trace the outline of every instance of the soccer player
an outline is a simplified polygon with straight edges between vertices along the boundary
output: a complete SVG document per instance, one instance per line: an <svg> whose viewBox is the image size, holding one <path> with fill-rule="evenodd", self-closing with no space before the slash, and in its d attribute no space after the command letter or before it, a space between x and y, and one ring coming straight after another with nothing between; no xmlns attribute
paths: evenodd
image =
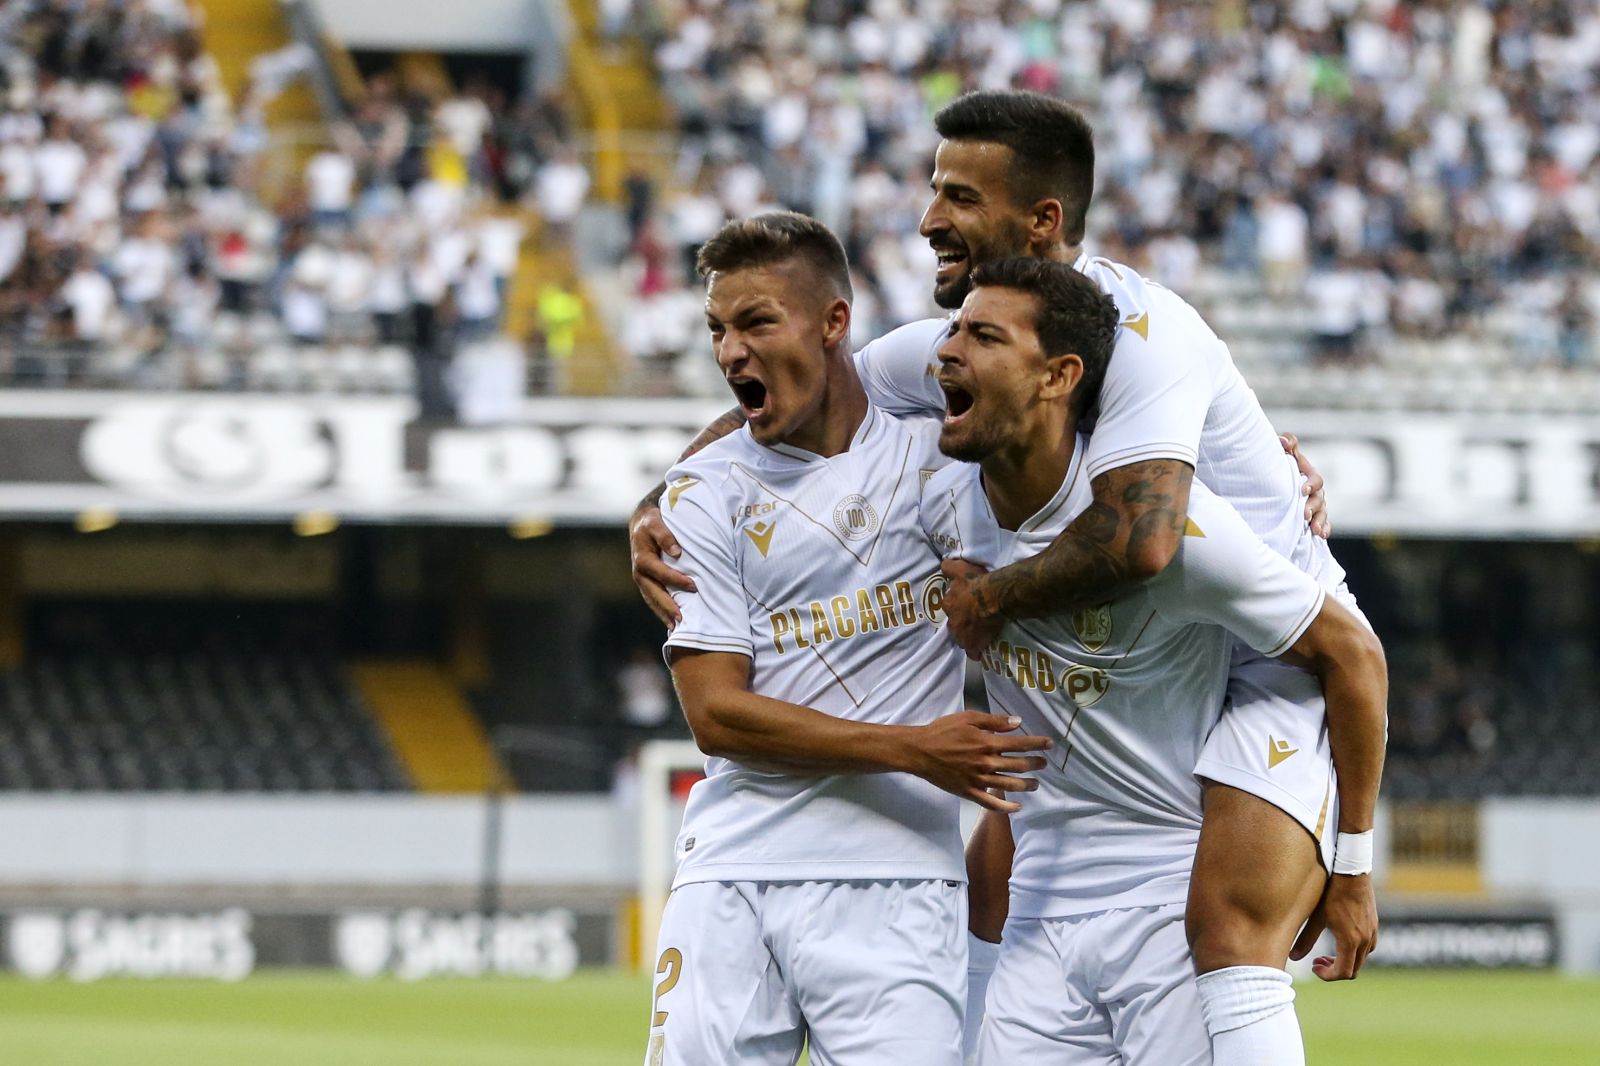
<svg viewBox="0 0 1600 1066"><path fill-rule="evenodd" d="M1234 635L1264 656L1291 655L1326 689L1328 727L1351 733L1367 760L1346 774L1352 807L1375 802L1381 768L1387 684L1382 649L1363 621L1253 534L1231 507L1194 481L1179 550L1159 575L1098 608L1009 621L982 659L992 706L1057 739L1057 753L1010 822L984 820L968 853L973 890L996 897L1010 878L1009 906L973 915L975 933L1004 936L979 1042L979 1066L1032 1062L1199 1066L1214 1061L1205 1018L1216 1002L1202 1004L1184 932L1185 900L1202 822L1201 786L1192 773L1220 716ZM948 466L929 479L929 495L947 499L929 525L941 544L962 543L955 554L990 567L1035 555L1094 503L1086 469L1093 447L1076 431L1106 367L1120 313L1094 282L1066 264L1014 257L981 265L937 358L948 409L939 444L947 455L973 463ZM1276 1050L1259 1044L1230 1060L1277 1066Z"/></svg>
<svg viewBox="0 0 1600 1066"><path fill-rule="evenodd" d="M793 1066L807 1037L817 1066L955 1066L960 1062L966 989L966 899L958 795L1000 813L1018 805L988 790L1028 790L1042 757L1013 754L1047 748L1047 739L1006 735L1019 720L961 711L962 653L939 625L940 559L920 524L922 483L948 461L937 451L937 423L910 426L871 407L849 356L850 284L844 251L824 225L798 214L774 214L728 225L701 248L698 264L708 283L706 313L716 358L740 406L746 425L672 469L663 509L698 591L677 594L681 615L665 646L685 714L707 759L707 777L692 789L676 848L677 870L660 929L658 974L647 1063L682 1066L742 1063Z"/></svg>
<svg viewBox="0 0 1600 1066"><path fill-rule="evenodd" d="M959 98L934 117L941 137L922 231L939 256L934 297L954 309L968 292L973 266L1001 256L1024 255L1072 264L1115 300L1121 325L1089 430L1084 472L1095 499L1045 550L986 575L955 573L944 604L952 631L971 655L981 654L1007 619L1098 608L1162 572L1181 543L1191 481L1197 473L1271 548L1344 599L1343 571L1307 522L1303 480L1222 342L1186 302L1123 265L1089 257L1081 247L1093 185L1094 153L1091 127L1074 108L1048 97L1024 92L978 92ZM1355 803L1336 804L1346 791L1327 768L1365 760L1342 732L1324 727L1321 689L1305 672L1241 652L1229 685L1230 707L1196 769L1206 780L1205 823L1187 910L1190 936L1220 1065L1232 1066L1250 1045L1268 1045L1274 1066L1298 1066L1304 1059L1284 957L1307 954L1325 925L1334 933L1338 954L1314 961L1316 974L1327 980L1352 978L1372 942L1377 918L1371 883L1372 813ZM948 320L931 319L894 330L856 354L862 380L875 404L896 413L939 412L945 406L934 376ZM661 582L681 582L661 558L677 549L646 498L630 524L636 578L648 604L670 617ZM700 435L691 449L739 424L733 411ZM995 947L973 941L976 986ZM1319 508L1310 520L1326 535L1326 518Z"/></svg>

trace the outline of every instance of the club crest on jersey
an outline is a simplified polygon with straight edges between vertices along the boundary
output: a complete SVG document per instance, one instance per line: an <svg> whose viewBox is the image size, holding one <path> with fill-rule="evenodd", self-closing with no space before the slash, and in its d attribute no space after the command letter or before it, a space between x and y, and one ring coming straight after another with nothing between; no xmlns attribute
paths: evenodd
<svg viewBox="0 0 1600 1066"><path fill-rule="evenodd" d="M878 530L879 520L877 512L865 498L859 494L851 494L839 502L834 509L833 516L835 527L840 536L849 541L861 541L871 536Z"/></svg>
<svg viewBox="0 0 1600 1066"><path fill-rule="evenodd" d="M1087 651L1094 652L1100 650L1110 638L1113 626L1111 604L1102 604L1080 610L1073 615L1072 622L1074 630L1080 642Z"/></svg>
<svg viewBox="0 0 1600 1066"><path fill-rule="evenodd" d="M932 624L936 626L944 623L945 617L942 607L942 602L949 585L948 579L940 572L929 577L922 587L921 596L922 615Z"/></svg>

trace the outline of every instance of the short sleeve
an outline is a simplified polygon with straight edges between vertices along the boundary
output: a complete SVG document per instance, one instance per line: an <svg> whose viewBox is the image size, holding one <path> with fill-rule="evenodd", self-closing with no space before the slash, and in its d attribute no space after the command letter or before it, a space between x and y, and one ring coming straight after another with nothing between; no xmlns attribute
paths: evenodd
<svg viewBox="0 0 1600 1066"><path fill-rule="evenodd" d="M679 647L741 654L754 658L749 609L729 535L733 526L726 520L717 520L721 512L714 488L681 468L669 474L661 514L683 552L672 564L694 580L695 592L671 591L682 617L665 642L665 648Z"/></svg>
<svg viewBox="0 0 1600 1066"><path fill-rule="evenodd" d="M992 570L1000 564L1000 543L998 525L985 495L975 465L954 463L937 472L924 483L921 505L922 524L929 541L941 559L962 559Z"/></svg>
<svg viewBox="0 0 1600 1066"><path fill-rule="evenodd" d="M1213 398L1213 347L1221 343L1202 321L1185 307L1156 306L1133 324L1124 323L1101 388L1097 419L1090 437L1084 470L1091 481L1105 472L1130 464L1157 459L1175 459L1196 467L1202 429ZM1148 337L1140 337L1133 325L1141 325Z"/></svg>
<svg viewBox="0 0 1600 1066"><path fill-rule="evenodd" d="M947 319L928 319L903 326L867 344L855 354L857 371L871 402L889 413L899 415L924 415L944 412L946 402L936 379L936 352L950 329Z"/></svg>
<svg viewBox="0 0 1600 1066"><path fill-rule="evenodd" d="M1158 610L1174 620L1218 624L1266 656L1280 656L1294 644L1320 612L1326 593L1320 584L1264 544L1230 505L1197 482L1192 486L1185 535L1175 560L1147 586Z"/></svg>

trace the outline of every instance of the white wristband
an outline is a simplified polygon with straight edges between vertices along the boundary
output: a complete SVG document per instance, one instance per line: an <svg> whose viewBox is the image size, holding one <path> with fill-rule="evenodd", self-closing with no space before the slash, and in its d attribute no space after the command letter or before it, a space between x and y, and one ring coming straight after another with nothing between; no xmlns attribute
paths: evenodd
<svg viewBox="0 0 1600 1066"><path fill-rule="evenodd" d="M1374 830L1369 830L1359 833L1337 833L1332 873L1339 875L1363 875L1372 873L1374 849Z"/></svg>

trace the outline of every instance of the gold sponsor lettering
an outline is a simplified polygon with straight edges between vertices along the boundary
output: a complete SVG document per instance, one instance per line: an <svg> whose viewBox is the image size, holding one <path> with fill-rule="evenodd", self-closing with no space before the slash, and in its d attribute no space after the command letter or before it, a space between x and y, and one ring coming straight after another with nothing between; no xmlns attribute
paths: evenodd
<svg viewBox="0 0 1600 1066"><path fill-rule="evenodd" d="M801 619L798 610L791 607L788 612L791 622L792 634L798 648L804 648L811 647L811 643L805 639L801 629Z"/></svg>
<svg viewBox="0 0 1600 1066"><path fill-rule="evenodd" d="M862 633L880 630L880 625L867 589L857 589L857 611L860 627Z"/></svg>
<svg viewBox="0 0 1600 1066"><path fill-rule="evenodd" d="M790 632L790 627L788 619L782 612L772 613L770 620L770 625L775 649L779 654L783 654L785 650L782 641L782 637Z"/></svg>
<svg viewBox="0 0 1600 1066"><path fill-rule="evenodd" d="M1043 651L1036 651L1036 666L1039 691L1046 693L1054 692L1057 687L1053 664L1049 655Z"/></svg>
<svg viewBox="0 0 1600 1066"><path fill-rule="evenodd" d="M908 582L900 581L894 585L895 596L899 604L902 624L910 626L917 621L917 614L915 600L911 586Z"/></svg>
<svg viewBox="0 0 1600 1066"><path fill-rule="evenodd" d="M812 626L812 643L819 644L834 640L834 635L829 625L823 606L820 602L813 601L810 606Z"/></svg>
<svg viewBox="0 0 1600 1066"><path fill-rule="evenodd" d="M896 627L901 623L896 611L893 593L887 585L877 585L874 590L876 601L882 615L883 627L888 628Z"/></svg>
<svg viewBox="0 0 1600 1066"><path fill-rule="evenodd" d="M1025 647L1018 647L1015 651L1015 664L1016 680L1019 685L1028 688L1037 688L1037 684L1032 663L1033 657L1029 650Z"/></svg>
<svg viewBox="0 0 1600 1066"><path fill-rule="evenodd" d="M856 631L855 623L847 614L850 608L850 601L848 597L841 595L832 598L830 602L835 631L840 639L852 637Z"/></svg>

